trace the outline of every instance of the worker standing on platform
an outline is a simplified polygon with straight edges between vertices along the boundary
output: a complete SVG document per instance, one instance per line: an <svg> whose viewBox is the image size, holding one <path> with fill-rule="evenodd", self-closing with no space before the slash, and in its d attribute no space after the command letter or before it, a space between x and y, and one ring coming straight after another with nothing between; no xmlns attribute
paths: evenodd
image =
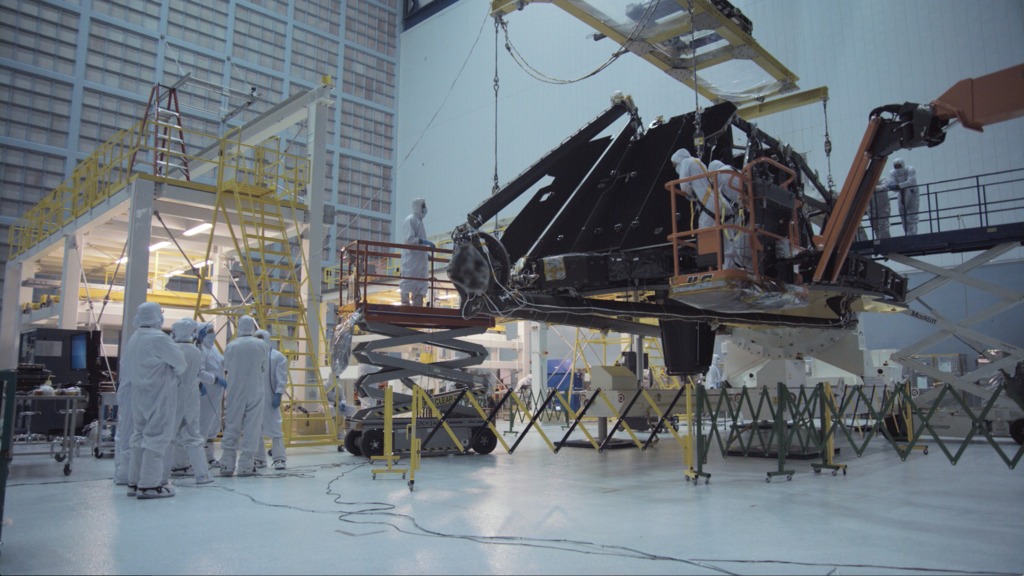
<svg viewBox="0 0 1024 576"><path fill-rule="evenodd" d="M888 176L888 190L898 192L898 207L901 220L903 224L905 236L917 235L917 226L919 218L919 189L917 185L916 170L911 166L906 165L902 158L896 158L893 163L893 167Z"/></svg>
<svg viewBox="0 0 1024 576"><path fill-rule="evenodd" d="M269 347L255 336L256 322L251 316L243 315L238 321L237 337L225 348L224 363L227 380L225 407L225 425L222 439L221 476L234 476L236 464L240 463L238 476L251 476L257 474L256 464L257 454L262 452L262 425L265 397L264 389L269 369Z"/></svg>
<svg viewBox="0 0 1024 576"><path fill-rule="evenodd" d="M205 386L201 392L200 403L200 433L205 439L204 450L208 465L214 466L220 465L216 460L213 445L222 428L222 405L227 383L224 377L224 358L215 346L216 333L212 323L207 323L200 327L198 337L204 359L204 370L214 376L214 384Z"/></svg>
<svg viewBox="0 0 1024 576"><path fill-rule="evenodd" d="M875 240L885 239L890 238L889 226L890 212L889 184L886 178L876 185L875 190L868 207L868 213L871 226Z"/></svg>
<svg viewBox="0 0 1024 576"><path fill-rule="evenodd" d="M709 170L714 173L717 189L724 201L721 205L721 223L726 224L731 224L739 226L743 224L739 219L741 205L742 187L742 179L739 173L733 167L718 160L713 160L709 166ZM742 268L750 269L747 234L733 228L725 228L723 232L723 269Z"/></svg>
<svg viewBox="0 0 1024 576"><path fill-rule="evenodd" d="M399 283L402 305L423 306L428 289L429 261L429 252L422 250L415 250L403 249L401 259L401 274L402 278ZM417 198L412 201L412 212L405 219L402 226L402 237L405 244L435 248L435 244L427 239L423 218L428 213L425 199Z"/></svg>
<svg viewBox="0 0 1024 576"><path fill-rule="evenodd" d="M255 335L270 347L268 360L269 364L268 379L264 386L265 395L262 430L263 436L270 438L271 442L270 456L275 470L284 470L286 466L286 454L283 439L281 404L288 380L288 362L286 358L277 348L277 343L270 338L270 334L265 330L258 330ZM267 466L262 451L257 456L257 469Z"/></svg>
<svg viewBox="0 0 1024 576"><path fill-rule="evenodd" d="M177 386L175 415L174 420L175 436L165 455L165 474L170 474L175 451L182 450L187 454L189 470L184 471L185 476L191 471L197 485L212 483L203 449L204 439L200 433L199 422L200 398L200 387L213 386L214 376L203 369L205 362L202 352L195 347L196 325L195 321L189 318L184 318L172 323L172 337L186 360L186 369Z"/></svg>
<svg viewBox="0 0 1024 576"><path fill-rule="evenodd" d="M162 330L164 316L158 303L146 302L139 306L136 312L139 327L132 335L120 357L125 361L121 369L125 371L132 387L132 408L133 424L131 465L129 479L129 496L137 495L139 499L174 497L174 491L165 475L164 456L174 435L174 417L177 385L186 370L186 361L181 351Z"/></svg>

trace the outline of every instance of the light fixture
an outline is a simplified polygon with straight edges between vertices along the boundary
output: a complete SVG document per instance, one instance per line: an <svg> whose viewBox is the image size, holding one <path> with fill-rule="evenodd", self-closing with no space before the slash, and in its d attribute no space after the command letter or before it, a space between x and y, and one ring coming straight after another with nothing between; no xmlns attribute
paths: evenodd
<svg viewBox="0 0 1024 576"><path fill-rule="evenodd" d="M149 251L152 252L156 251L171 245L171 241L161 241L149 246Z"/></svg>
<svg viewBox="0 0 1024 576"><path fill-rule="evenodd" d="M188 237L210 230L214 226L210 223L202 223L194 227L183 232L183 236Z"/></svg>
<svg viewBox="0 0 1024 576"><path fill-rule="evenodd" d="M127 262L129 257L125 256L115 261L115 264L123 264Z"/></svg>
<svg viewBox="0 0 1024 576"><path fill-rule="evenodd" d="M165 274L164 273L164 277L169 278L183 274L186 270L187 269L181 269L177 270L171 271Z"/></svg>

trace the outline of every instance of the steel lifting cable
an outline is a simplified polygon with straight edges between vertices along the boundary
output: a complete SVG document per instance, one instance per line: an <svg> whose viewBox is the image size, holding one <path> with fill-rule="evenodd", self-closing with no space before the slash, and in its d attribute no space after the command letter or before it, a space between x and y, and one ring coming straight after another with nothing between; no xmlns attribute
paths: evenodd
<svg viewBox="0 0 1024 576"><path fill-rule="evenodd" d="M495 35L494 50L494 75L493 80L494 102L494 166L492 190L491 195L496 195L500 188L499 186L498 163L499 159L498 152L498 125L499 103L499 90L500 86L499 77L499 61L498 61L500 37L499 31L500 27L500 15L494 17L494 31ZM498 230L500 218L498 211L495 214L494 234L496 238L500 238Z"/></svg>
<svg viewBox="0 0 1024 576"><path fill-rule="evenodd" d="M698 159L702 159L703 155L705 139L701 124L701 109L699 105L699 96L697 75L696 46L694 16L694 7L693 0L689 0L688 5L688 9L690 20L690 32L691 40L690 44L691 58L691 65L695 103L695 117L694 119L695 129L693 137Z"/></svg>
<svg viewBox="0 0 1024 576"><path fill-rule="evenodd" d="M629 51L629 47L633 44L646 27L650 20L656 12L661 0L657 0L650 3L636 25L622 44L622 46L611 55L609 59L593 70L575 79L561 79L546 75L528 63L511 41L506 23L499 16L495 20L500 22L505 38L505 47L519 67L536 80L552 84L572 84L594 76L605 69L613 63L621 56Z"/></svg>
<svg viewBox="0 0 1024 576"><path fill-rule="evenodd" d="M827 105L828 97L827 95L822 98L825 127L824 142L824 150L826 155L828 175L827 176L827 184L830 197L826 200L831 204L835 197L834 182L832 172L831 161L832 143L830 137L828 125Z"/></svg>

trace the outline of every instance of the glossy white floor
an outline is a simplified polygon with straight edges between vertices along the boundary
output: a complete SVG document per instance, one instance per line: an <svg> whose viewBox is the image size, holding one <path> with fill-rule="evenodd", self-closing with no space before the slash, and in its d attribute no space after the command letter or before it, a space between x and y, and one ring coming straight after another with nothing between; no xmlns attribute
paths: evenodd
<svg viewBox="0 0 1024 576"><path fill-rule="evenodd" d="M424 458L412 493L399 475L372 477L367 460L328 447L291 450L288 471L249 478L222 478L198 489L183 479L174 498L144 501L126 497L124 487L113 485L111 458L95 459L84 448L69 477L62 474L62 465L45 456L14 457L8 484L0 561L1 574L681 574L853 574L1024 573L1024 466L1011 471L987 444L972 445L955 467L934 446L929 456L916 451L905 463L878 442L860 459L844 448L838 461L850 464L848 476L814 475L808 461L792 461L794 480L763 481L776 460L710 457L706 470L713 474L709 485L684 482L681 451L669 437L648 451L565 449L555 456L536 434L529 434L512 456L497 449L494 454ZM560 426L548 425L549 436L561 438Z"/></svg>

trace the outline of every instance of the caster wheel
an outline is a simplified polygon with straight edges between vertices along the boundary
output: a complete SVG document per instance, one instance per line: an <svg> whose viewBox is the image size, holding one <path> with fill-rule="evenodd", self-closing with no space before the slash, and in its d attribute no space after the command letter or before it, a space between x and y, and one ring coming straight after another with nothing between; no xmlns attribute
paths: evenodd
<svg viewBox="0 0 1024 576"><path fill-rule="evenodd" d="M816 474L820 474L821 473L821 469L814 469L814 473ZM833 474L834 476L834 473Z"/></svg>
<svg viewBox="0 0 1024 576"><path fill-rule="evenodd" d="M103 458L104 453L97 448L93 448L93 454L95 458L99 459Z"/></svg>
<svg viewBox="0 0 1024 576"><path fill-rule="evenodd" d="M344 446L342 445L338 445L337 447L337 451L339 452L343 452L344 450Z"/></svg>
<svg viewBox="0 0 1024 576"><path fill-rule="evenodd" d="M65 476L69 476L72 470L69 464L66 464L63 469L63 472Z"/></svg>
<svg viewBox="0 0 1024 576"><path fill-rule="evenodd" d="M414 491L414 481L412 480L411 479L408 483L409 488L410 492Z"/></svg>
<svg viewBox="0 0 1024 576"><path fill-rule="evenodd" d="M62 453L59 453L54 455L54 459L58 462L62 462L66 459L66 455Z"/></svg>
<svg viewBox="0 0 1024 576"><path fill-rule="evenodd" d="M406 478L406 474L403 474L402 477L403 480L407 479Z"/></svg>
<svg viewBox="0 0 1024 576"><path fill-rule="evenodd" d="M833 470L831 475L834 477L838 475L836 474L839 473L835 470Z"/></svg>
<svg viewBox="0 0 1024 576"><path fill-rule="evenodd" d="M767 483L771 483L771 478L770 476L765 479L766 484Z"/></svg>
<svg viewBox="0 0 1024 576"><path fill-rule="evenodd" d="M705 479L705 480L704 484L707 485L709 484L709 479Z"/></svg>
<svg viewBox="0 0 1024 576"><path fill-rule="evenodd" d="M929 453L928 449L926 447L923 451L924 456L925 455L928 455Z"/></svg>
<svg viewBox="0 0 1024 576"><path fill-rule="evenodd" d="M787 475L787 481L791 481L792 479L792 475Z"/></svg>
<svg viewBox="0 0 1024 576"><path fill-rule="evenodd" d="M375 480L376 478L376 474L372 474L372 479Z"/></svg>
<svg viewBox="0 0 1024 576"><path fill-rule="evenodd" d="M847 471L846 468L843 468L842 472L843 476L845 476L847 475Z"/></svg>

